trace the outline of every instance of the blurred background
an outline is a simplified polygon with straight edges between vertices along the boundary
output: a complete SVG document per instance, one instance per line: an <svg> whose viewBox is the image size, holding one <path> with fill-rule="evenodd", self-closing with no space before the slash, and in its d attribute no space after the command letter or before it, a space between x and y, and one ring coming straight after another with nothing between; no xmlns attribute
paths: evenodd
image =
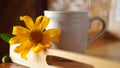
<svg viewBox="0 0 120 68"><path fill-rule="evenodd" d="M98 38L93 41L89 43L88 44L88 48L87 53L88 55L92 55L104 58L113 60L118 61L120 60L120 43L119 39L120 33L119 27L120 29L120 12L119 14L120 8L120 1L118 0L83 0L0 0L0 33L11 33L12 31L12 27L16 25L23 25L24 27L24 23L20 23L19 16L28 15L32 17L34 20L37 16L42 15L43 15L43 11L46 10L54 10L59 11L57 10L72 11L78 11L85 10L89 12L89 17L92 18L98 16L102 18L103 18L107 25L106 32ZM4 42L0 37L0 58L1 58L5 55L9 55L9 44ZM100 30L101 30L101 23L93 23L88 33L89 38L90 37Z"/></svg>
<svg viewBox="0 0 120 68"><path fill-rule="evenodd" d="M24 23L21 23L19 19L19 16L28 15L32 17L34 19L39 15L43 15L43 10L47 9L47 0L0 0L0 33L7 33L11 34L12 32L12 30L13 26L18 25L23 25L24 27ZM5 55L9 55L9 44L5 42L0 38L0 58L1 58Z"/></svg>

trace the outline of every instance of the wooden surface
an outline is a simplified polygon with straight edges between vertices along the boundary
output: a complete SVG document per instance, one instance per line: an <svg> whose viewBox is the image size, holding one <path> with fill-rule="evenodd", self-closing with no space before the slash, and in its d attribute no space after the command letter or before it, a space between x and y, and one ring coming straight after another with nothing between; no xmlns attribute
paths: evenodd
<svg viewBox="0 0 120 68"><path fill-rule="evenodd" d="M63 67L64 68L81 68L79 67L84 68L94 68L91 66L86 64L74 62L69 62L65 61L67 62L57 61L59 62L55 62L52 64ZM6 63L4 64L0 64L0 68L29 68L27 67L19 64L13 63Z"/></svg>
<svg viewBox="0 0 120 68"><path fill-rule="evenodd" d="M120 39L113 35L108 32L106 32L103 37L100 37L95 40L92 42L88 44L87 54L90 55L102 58L114 61L120 62Z"/></svg>
<svg viewBox="0 0 120 68"><path fill-rule="evenodd" d="M0 68L27 68L29 67L25 67L25 66L14 63L3 63L5 64L0 64Z"/></svg>

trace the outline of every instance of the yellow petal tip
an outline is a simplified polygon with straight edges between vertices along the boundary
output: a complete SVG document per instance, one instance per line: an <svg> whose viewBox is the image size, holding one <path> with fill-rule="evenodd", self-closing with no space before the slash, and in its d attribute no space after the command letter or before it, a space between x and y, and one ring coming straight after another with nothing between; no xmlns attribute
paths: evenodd
<svg viewBox="0 0 120 68"><path fill-rule="evenodd" d="M19 20L23 20L23 16L18 17L21 19Z"/></svg>

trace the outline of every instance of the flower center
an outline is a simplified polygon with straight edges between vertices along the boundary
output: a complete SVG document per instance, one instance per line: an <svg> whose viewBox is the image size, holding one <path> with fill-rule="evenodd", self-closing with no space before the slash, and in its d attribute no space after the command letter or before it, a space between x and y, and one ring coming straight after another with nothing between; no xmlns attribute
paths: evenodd
<svg viewBox="0 0 120 68"><path fill-rule="evenodd" d="M42 36L43 38L42 32L41 32L37 30L33 31L30 33L30 41L36 44L40 43L42 40Z"/></svg>

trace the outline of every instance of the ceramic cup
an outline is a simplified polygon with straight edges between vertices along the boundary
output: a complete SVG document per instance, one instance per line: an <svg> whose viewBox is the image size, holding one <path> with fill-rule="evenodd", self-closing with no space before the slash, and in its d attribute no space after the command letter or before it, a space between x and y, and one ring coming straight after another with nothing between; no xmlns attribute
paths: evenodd
<svg viewBox="0 0 120 68"><path fill-rule="evenodd" d="M50 11L46 10L48 11L44 11L44 15L50 18L51 18L50 22L46 29L56 28L61 30L60 41L61 42L57 45L54 44L53 46L58 46L54 48L56 48L69 51L77 52L81 53L85 53L86 51L88 42L92 41L93 40L99 36L104 33L106 26L106 25L103 19L102 19L98 17L97 17L90 19L88 15L89 15L88 12L84 11ZM91 22L92 24L94 20L98 20L101 21L102 25L102 27L101 31L100 31L90 38L88 38L88 32L90 25L91 27Z"/></svg>

